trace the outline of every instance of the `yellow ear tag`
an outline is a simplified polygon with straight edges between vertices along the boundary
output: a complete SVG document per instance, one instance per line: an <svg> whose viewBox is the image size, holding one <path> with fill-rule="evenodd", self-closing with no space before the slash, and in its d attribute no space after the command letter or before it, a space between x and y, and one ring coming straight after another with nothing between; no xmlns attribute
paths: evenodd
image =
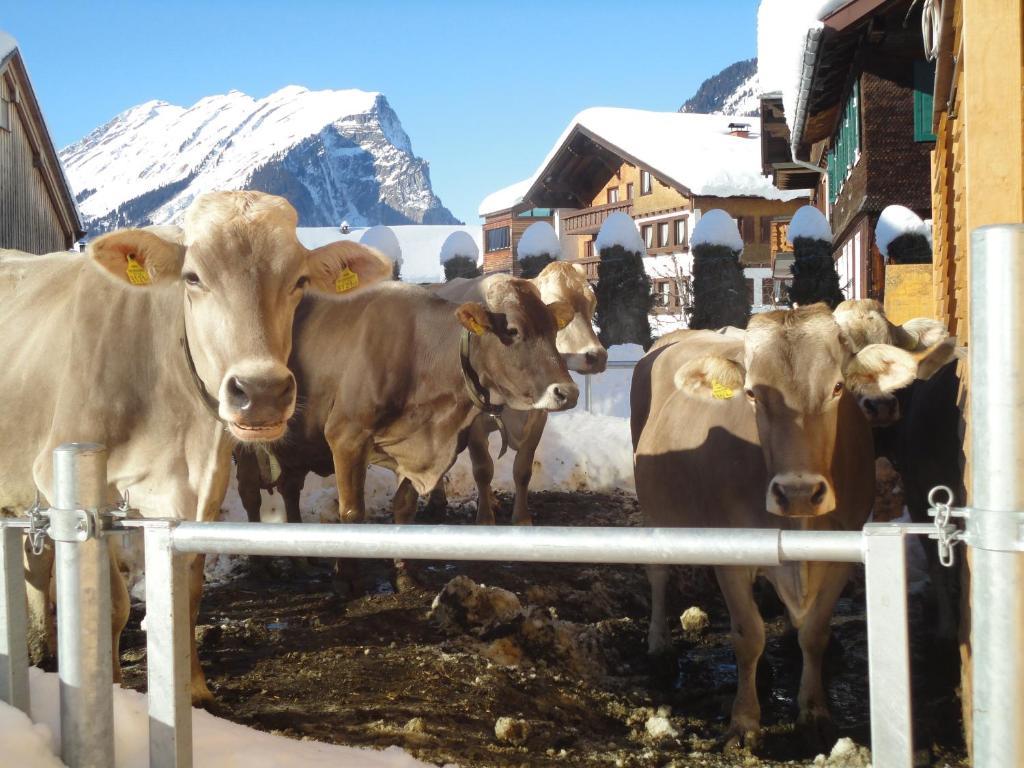
<svg viewBox="0 0 1024 768"><path fill-rule="evenodd" d="M468 317L467 319L470 331L479 336L483 335L484 331L483 327L476 319L472 317Z"/></svg>
<svg viewBox="0 0 1024 768"><path fill-rule="evenodd" d="M560 319L556 322L556 326L559 331L567 327L571 319L569 320Z"/></svg>
<svg viewBox="0 0 1024 768"><path fill-rule="evenodd" d="M359 283L359 276L349 268L347 266L338 276L335 283L335 287L336 293L344 293L352 290L358 287Z"/></svg>
<svg viewBox="0 0 1024 768"><path fill-rule="evenodd" d="M126 274L130 283L139 286L152 284L151 277L147 270L132 256L128 256L126 270Z"/></svg>
<svg viewBox="0 0 1024 768"><path fill-rule="evenodd" d="M712 398L719 400L725 400L733 398L735 394L734 390L713 379L712 386Z"/></svg>

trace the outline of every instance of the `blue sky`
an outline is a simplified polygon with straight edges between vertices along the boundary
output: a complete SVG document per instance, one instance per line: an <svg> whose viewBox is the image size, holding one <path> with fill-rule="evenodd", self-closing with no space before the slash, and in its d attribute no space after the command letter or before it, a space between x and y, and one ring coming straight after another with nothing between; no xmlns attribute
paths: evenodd
<svg viewBox="0 0 1024 768"><path fill-rule="evenodd" d="M591 106L617 106L674 111L705 78L736 60L756 55L756 0L482 2L327 2L246 0L151 2L47 2L43 0L7 0L0 8L0 27L18 39L56 143L64 147L132 105L154 98L189 106L203 96L237 89L259 98L290 83L317 88L358 88L383 92L399 115L417 154L430 162L434 190L457 217L475 224L477 203L489 192L530 175L574 113Z"/></svg>

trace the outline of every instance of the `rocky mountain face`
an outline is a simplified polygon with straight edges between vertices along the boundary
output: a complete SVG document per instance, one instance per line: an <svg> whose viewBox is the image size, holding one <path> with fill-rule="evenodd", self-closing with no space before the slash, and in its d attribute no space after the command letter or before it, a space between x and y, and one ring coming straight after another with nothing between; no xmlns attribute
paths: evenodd
<svg viewBox="0 0 1024 768"><path fill-rule="evenodd" d="M416 156L399 119L383 95L356 90L314 91L291 85L259 100L238 91L207 97L188 108L154 100L129 109L60 153L88 229L93 234L120 227L175 222L196 196L211 190L254 189L284 196L297 208L300 226L336 226L345 220L354 227L382 224L459 224L431 189L428 162Z"/></svg>
<svg viewBox="0 0 1024 768"><path fill-rule="evenodd" d="M680 108L679 112L752 116L759 115L759 99L757 59L754 58L733 63L715 75L708 78L701 84L695 95L686 101Z"/></svg>

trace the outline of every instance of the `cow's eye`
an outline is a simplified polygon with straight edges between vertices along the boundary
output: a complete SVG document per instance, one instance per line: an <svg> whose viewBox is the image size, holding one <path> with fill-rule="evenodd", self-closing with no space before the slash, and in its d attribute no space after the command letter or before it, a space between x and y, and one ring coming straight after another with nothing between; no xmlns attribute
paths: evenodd
<svg viewBox="0 0 1024 768"><path fill-rule="evenodd" d="M754 392L751 388L746 388L744 391L746 396L748 400L752 402L756 401L756 396Z"/></svg>
<svg viewBox="0 0 1024 768"><path fill-rule="evenodd" d="M511 338L517 338L519 335L519 330L513 327L509 327L507 330L507 335Z"/></svg>
<svg viewBox="0 0 1024 768"><path fill-rule="evenodd" d="M304 290L308 285L311 279L307 276L303 276L298 279L295 286L295 290L299 291Z"/></svg>
<svg viewBox="0 0 1024 768"><path fill-rule="evenodd" d="M838 397L842 392L844 388L844 385L841 381L836 383L833 389L832 393L833 397Z"/></svg>
<svg viewBox="0 0 1024 768"><path fill-rule="evenodd" d="M201 287L202 283L199 277L196 273L192 272L187 272L183 274L183 279L186 284L191 287Z"/></svg>

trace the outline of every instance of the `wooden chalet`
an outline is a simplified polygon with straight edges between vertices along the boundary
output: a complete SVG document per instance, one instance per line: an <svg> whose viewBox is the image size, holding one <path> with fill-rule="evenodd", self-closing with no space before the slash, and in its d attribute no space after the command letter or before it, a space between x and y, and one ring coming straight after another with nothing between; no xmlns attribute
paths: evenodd
<svg viewBox="0 0 1024 768"><path fill-rule="evenodd" d="M921 4L910 0L850 0L822 18L820 28L811 28L804 42L804 69L795 114L786 114L781 92L769 92L761 98L761 140L763 167L781 189L811 189L813 203L826 213L834 233L834 253L844 290L850 298L883 298L885 281L884 259L875 244L874 231L881 211L890 204L904 205L925 219L931 217L930 155L934 145L931 116L934 65L927 60L921 42Z"/></svg>
<svg viewBox="0 0 1024 768"><path fill-rule="evenodd" d="M39 254L70 249L84 234L74 197L49 134L20 51L15 39L0 30L0 248L10 248Z"/></svg>
<svg viewBox="0 0 1024 768"><path fill-rule="evenodd" d="M804 192L780 193L761 175L757 153L758 139L749 122L730 117L620 110L587 110L576 117L533 178L495 193L483 201L479 210L484 219L484 272L515 271L515 248L522 231L540 215L556 227L565 257L585 265L592 280L596 280L599 257L593 246L602 224L612 212L624 211L634 219L648 250L646 264L656 298L654 314L679 315L688 303L691 264L689 236L702 211L720 208L736 219L745 243L742 260L750 268L752 305L765 308L772 298L761 290L767 287L773 251L785 247L785 228L794 211L806 201ZM739 186L734 194L725 194L720 186L712 195L686 179L688 142L702 135L711 142L713 157L701 161L712 166L717 162L742 168L749 187ZM663 142L678 124L678 142ZM645 130L663 141L645 140ZM693 147L693 155L700 155L705 148Z"/></svg>

